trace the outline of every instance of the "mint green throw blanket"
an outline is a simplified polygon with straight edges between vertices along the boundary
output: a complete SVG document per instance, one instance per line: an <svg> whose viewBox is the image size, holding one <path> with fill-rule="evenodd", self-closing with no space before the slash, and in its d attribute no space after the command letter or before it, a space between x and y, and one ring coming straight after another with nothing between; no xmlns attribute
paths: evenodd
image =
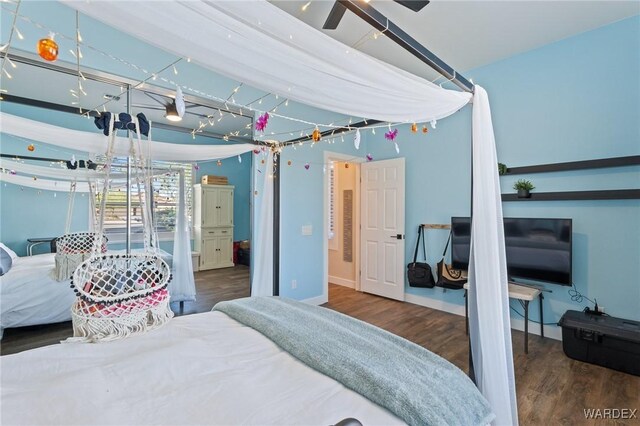
<svg viewBox="0 0 640 426"><path fill-rule="evenodd" d="M449 362L416 344L374 326L328 309L276 297L252 297L237 300L218 303L213 309L224 313L239 322L260 332L284 350L310 367L332 378L393 413L410 425L484 425L490 423L494 416L487 402L466 374ZM429 332L425 323L425 333Z"/></svg>

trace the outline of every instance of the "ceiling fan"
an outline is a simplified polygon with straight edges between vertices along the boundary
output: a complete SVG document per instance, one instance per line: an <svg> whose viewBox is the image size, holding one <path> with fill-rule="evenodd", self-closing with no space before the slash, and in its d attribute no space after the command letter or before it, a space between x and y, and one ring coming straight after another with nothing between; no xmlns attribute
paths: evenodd
<svg viewBox="0 0 640 426"><path fill-rule="evenodd" d="M145 91L141 91L147 96L157 103L157 105L139 104L132 104L132 107L139 108L143 108L155 110L165 110L165 117L167 120L176 122L181 121L184 114L189 114L200 117L206 117L206 115L198 113L186 111L187 109L201 106L196 104L184 105L184 101L182 101L182 106L180 100L181 96L177 96L173 98L169 96L153 94Z"/></svg>
<svg viewBox="0 0 640 426"><path fill-rule="evenodd" d="M336 1L333 6L322 28L331 30L336 29L344 14L346 10L346 7L338 1ZM415 12L421 11L424 7L430 3L430 0L392 0L397 3ZM362 0L368 4L369 0Z"/></svg>

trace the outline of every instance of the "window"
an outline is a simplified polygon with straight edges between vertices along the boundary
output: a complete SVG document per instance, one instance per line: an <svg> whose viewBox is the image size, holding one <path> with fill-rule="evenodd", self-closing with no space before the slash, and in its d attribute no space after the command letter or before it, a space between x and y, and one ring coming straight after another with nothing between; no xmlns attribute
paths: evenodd
<svg viewBox="0 0 640 426"><path fill-rule="evenodd" d="M191 164L153 161L154 175L152 182L153 207L152 212L154 224L161 239L173 238L178 203L179 187L179 175L176 171L182 169L185 175L187 217L191 223L193 175ZM122 177L111 179L111 184L106 199L104 226L105 231L114 242L124 238L126 231L127 204L126 199L126 179ZM143 233L141 203L145 203L148 190L142 186L139 191L135 173L132 171L131 182L131 230L134 240ZM122 175L126 174L126 158L115 158L112 164L112 174ZM100 182L96 191L96 215L99 216L102 194L102 187ZM158 174L158 170L167 170L166 174Z"/></svg>

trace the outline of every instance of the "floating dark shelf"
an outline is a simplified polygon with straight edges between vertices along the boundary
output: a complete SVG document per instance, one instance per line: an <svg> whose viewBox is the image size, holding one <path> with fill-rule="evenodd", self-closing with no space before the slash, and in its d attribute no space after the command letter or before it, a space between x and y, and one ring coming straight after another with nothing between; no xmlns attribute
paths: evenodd
<svg viewBox="0 0 640 426"><path fill-rule="evenodd" d="M502 201L544 201L567 200L610 200L633 199L640 199L640 189L627 189L623 190L609 190L587 191L548 192L539 193L537 192L532 192L530 198L518 198L517 193L502 194Z"/></svg>
<svg viewBox="0 0 640 426"><path fill-rule="evenodd" d="M632 156L610 158L569 162L527 166L508 168L506 173L507 175L540 173L545 172L550 172L567 171L589 169L604 168L640 165L640 155Z"/></svg>

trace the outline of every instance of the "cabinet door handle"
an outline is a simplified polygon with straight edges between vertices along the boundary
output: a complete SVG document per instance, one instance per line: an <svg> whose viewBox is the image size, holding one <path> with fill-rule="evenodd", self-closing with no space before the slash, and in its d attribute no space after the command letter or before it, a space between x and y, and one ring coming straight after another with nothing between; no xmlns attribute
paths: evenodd
<svg viewBox="0 0 640 426"><path fill-rule="evenodd" d="M225 231L221 231L222 233L226 233L229 231L223 230Z"/></svg>
<svg viewBox="0 0 640 426"><path fill-rule="evenodd" d="M211 234L215 233L215 231L210 231L207 233Z"/></svg>

